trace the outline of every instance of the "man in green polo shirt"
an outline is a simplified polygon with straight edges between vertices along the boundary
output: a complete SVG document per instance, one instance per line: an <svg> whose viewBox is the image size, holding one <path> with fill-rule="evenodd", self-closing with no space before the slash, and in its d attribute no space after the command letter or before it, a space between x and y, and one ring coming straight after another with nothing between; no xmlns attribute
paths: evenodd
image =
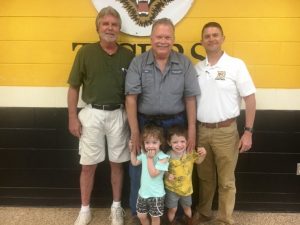
<svg viewBox="0 0 300 225"><path fill-rule="evenodd" d="M89 206L91 194L93 188L94 176L97 164L105 160L105 139L107 140L108 154L111 170L111 179L113 196L113 200L110 217L112 221L112 225L124 225L124 211L121 206L121 198L123 178L124 173L122 163L130 160L128 145L129 132L126 115L124 109L125 92L124 87L126 71L134 54L116 43L121 26L121 19L119 13L111 7L106 7L101 10L97 16L96 21L96 26L100 41L96 43L88 44L82 47L77 54L68 80L69 86L68 96L69 128L71 134L79 138L79 145L80 163L82 167L80 178L81 200L82 206L75 225L86 225L92 220ZM79 96L79 90L82 85L82 100L87 104L77 116L77 107Z"/></svg>

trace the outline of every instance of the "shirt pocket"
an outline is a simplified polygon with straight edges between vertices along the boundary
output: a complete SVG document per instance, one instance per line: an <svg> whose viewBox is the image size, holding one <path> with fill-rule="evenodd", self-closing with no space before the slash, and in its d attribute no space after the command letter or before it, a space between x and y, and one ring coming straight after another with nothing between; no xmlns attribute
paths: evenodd
<svg viewBox="0 0 300 225"><path fill-rule="evenodd" d="M175 70L171 70L168 78L167 81L168 90L170 90L170 93L178 95L182 95L184 92L185 81L184 80L184 75L181 69L173 69Z"/></svg>
<svg viewBox="0 0 300 225"><path fill-rule="evenodd" d="M146 69L142 70L141 82L142 92L143 93L152 93L155 86L154 79L154 75L152 70L149 70Z"/></svg>

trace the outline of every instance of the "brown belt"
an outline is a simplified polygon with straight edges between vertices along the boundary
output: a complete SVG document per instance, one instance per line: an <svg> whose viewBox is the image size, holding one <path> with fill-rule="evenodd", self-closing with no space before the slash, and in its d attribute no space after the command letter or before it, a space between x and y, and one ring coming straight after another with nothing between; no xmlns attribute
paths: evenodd
<svg viewBox="0 0 300 225"><path fill-rule="evenodd" d="M216 128L227 127L231 125L236 119L237 118L230 118L232 119L227 119L227 120L215 123L206 123L200 122L201 126L203 126L207 128Z"/></svg>

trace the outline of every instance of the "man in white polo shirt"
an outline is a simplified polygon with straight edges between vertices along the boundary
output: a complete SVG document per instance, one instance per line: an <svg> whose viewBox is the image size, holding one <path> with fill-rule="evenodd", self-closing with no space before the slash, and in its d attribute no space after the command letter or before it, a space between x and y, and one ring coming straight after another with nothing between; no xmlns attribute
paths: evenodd
<svg viewBox="0 0 300 225"><path fill-rule="evenodd" d="M197 166L197 170L199 179L199 203L193 218L193 223L198 224L212 219L212 211L211 207L216 188L218 184L218 212L215 220L216 224L233 224L232 215L235 203L235 196L236 190L234 173L239 154L250 149L252 145L252 134L256 108L255 91L255 87L246 66L242 60L227 55L222 49L222 45L225 39L222 28L219 23L213 22L206 23L202 30L202 45L205 49L207 55L206 59L198 63L195 67L198 73L198 77L201 93L197 98L197 138L198 146L205 147L207 151L207 156L204 162ZM236 120L240 113L240 107L242 99L245 101L245 118L244 131L240 139L237 129Z"/></svg>

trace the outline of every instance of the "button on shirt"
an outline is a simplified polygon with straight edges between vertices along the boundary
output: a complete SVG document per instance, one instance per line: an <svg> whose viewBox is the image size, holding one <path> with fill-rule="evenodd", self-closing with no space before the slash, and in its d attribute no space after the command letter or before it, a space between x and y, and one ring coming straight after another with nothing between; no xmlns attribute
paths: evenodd
<svg viewBox="0 0 300 225"><path fill-rule="evenodd" d="M253 82L244 62L240 59L229 56L224 52L217 64L210 66L206 59L198 63L195 67L197 71L199 84L200 85L201 95L197 96L197 120L201 122L212 123L220 122L232 118L236 117L240 114L241 98L252 94L256 92Z"/></svg>
<svg viewBox="0 0 300 225"><path fill-rule="evenodd" d="M156 64L152 50L150 50L134 58L127 72L125 86L125 94L138 94L138 112L149 115L167 114L175 114L184 111L185 109L184 97L189 96L195 96L201 93L197 81L196 72L190 60L182 54L174 51L171 52L164 73L162 73Z"/></svg>

